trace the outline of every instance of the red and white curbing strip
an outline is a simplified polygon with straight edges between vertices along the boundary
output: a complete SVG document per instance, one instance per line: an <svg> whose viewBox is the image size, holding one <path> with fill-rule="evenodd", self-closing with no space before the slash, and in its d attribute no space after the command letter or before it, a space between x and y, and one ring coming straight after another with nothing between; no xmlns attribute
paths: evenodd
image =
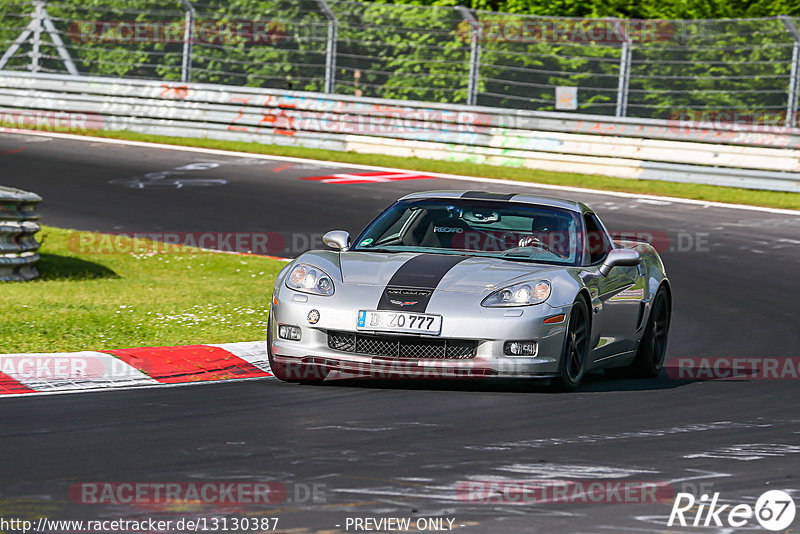
<svg viewBox="0 0 800 534"><path fill-rule="evenodd" d="M28 353L0 355L0 396L43 393L61 393L112 388L152 386L168 384L186 384L238 379L272 378L264 341L250 342L169 347L150 347L101 351L87 351L68 353Z"/></svg>

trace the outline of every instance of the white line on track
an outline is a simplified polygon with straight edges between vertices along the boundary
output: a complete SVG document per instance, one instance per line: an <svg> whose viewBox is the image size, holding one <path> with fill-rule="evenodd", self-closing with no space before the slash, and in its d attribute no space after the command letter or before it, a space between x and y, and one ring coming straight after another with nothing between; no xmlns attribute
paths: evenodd
<svg viewBox="0 0 800 534"><path fill-rule="evenodd" d="M51 132L42 132L9 128L0 128L0 133L11 133L92 142L147 148L199 153L203 154L262 159L276 161L289 162L378 171L400 172L407 173L411 169L404 169L337 162L311 159L204 148L107 138ZM800 211L794 210L735 204L663 196L599 190L584 188L489 178L420 171L414 171L439 178L469 182L492 183L524 187L635 199L640 199L701 206L799 216Z"/></svg>
<svg viewBox="0 0 800 534"><path fill-rule="evenodd" d="M117 391L126 391L180 387L188 387L230 383L250 381L270 381L279 382L269 375L263 377L235 378L215 380L198 381L179 383L158 383L142 385L132 385L108 387L97 387L89 389L80 389L53 391L39 391L24 393L13 393L0 395L0 400L14 398L40 396L65 395Z"/></svg>

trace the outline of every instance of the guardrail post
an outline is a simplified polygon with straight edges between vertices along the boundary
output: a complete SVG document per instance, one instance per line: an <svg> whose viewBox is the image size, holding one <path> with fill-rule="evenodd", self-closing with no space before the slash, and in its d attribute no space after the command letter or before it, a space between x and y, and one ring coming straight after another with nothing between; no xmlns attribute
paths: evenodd
<svg viewBox="0 0 800 534"><path fill-rule="evenodd" d="M336 61L336 50L338 35L338 20L334 13L325 0L317 0L318 5L328 20L328 31L326 43L325 77L324 92L329 93L334 93Z"/></svg>
<svg viewBox="0 0 800 534"><path fill-rule="evenodd" d="M470 57L467 94L467 105L476 105L480 64L481 49L482 29L480 24L470 10L464 6L455 6L464 19L470 26Z"/></svg>
<svg viewBox="0 0 800 534"><path fill-rule="evenodd" d="M623 42L621 52L618 85L616 110L615 117L625 117L627 112L628 99L630 76L630 67L632 52L632 44L629 38Z"/></svg>
<svg viewBox="0 0 800 534"><path fill-rule="evenodd" d="M789 17L781 14L779 17L788 31L791 35L794 41L792 49L792 54L786 116L785 127L796 127L796 121L798 106L798 86L800 83L798 76L800 69L800 32Z"/></svg>
<svg viewBox="0 0 800 534"><path fill-rule="evenodd" d="M185 12L185 25L183 41L183 48L181 70L181 81L187 83L191 81L191 60L194 35L195 13L195 9L189 0L180 0Z"/></svg>

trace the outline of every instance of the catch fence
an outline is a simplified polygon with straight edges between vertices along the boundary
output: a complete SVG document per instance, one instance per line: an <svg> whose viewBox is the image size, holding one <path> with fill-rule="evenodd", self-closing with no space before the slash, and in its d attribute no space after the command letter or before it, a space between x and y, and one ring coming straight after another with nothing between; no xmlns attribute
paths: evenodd
<svg viewBox="0 0 800 534"><path fill-rule="evenodd" d="M336 0L235 0L167 1L145 0L78 2L31 0L0 0L0 70L206 83L538 111L550 111L622 117L797 126L800 19L789 17L725 20L637 20L546 18L465 9L461 7L431 7Z"/></svg>

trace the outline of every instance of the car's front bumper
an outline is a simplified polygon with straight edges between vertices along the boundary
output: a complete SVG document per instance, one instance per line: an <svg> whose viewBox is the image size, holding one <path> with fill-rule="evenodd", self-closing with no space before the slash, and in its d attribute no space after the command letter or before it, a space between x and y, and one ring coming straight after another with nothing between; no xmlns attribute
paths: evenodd
<svg viewBox="0 0 800 534"><path fill-rule="evenodd" d="M277 305L272 305L272 349L275 362L284 366L290 378L308 378L309 366L329 377L431 378L506 377L544 378L555 376L559 373L559 359L562 352L566 320L553 324L543 324L544 319L561 314L568 315L569 308L555 308L547 304L515 308L482 308L478 303L471 307L461 306L445 310L429 309L426 313L441 314L443 319L440 339L457 340L472 340L476 342L475 356L466 358L400 357L382 356L336 350L329 346L328 332L370 334L356 329L358 309L343 304L336 296L328 297L302 294L284 287L277 294ZM537 341L537 353L533 356L510 356L503 353L506 341L529 341ZM278 325L292 325L301 329L301 340L295 341L278 338ZM310 325L308 317L311 310L319 311L319 322ZM380 336L401 336L405 335L380 332Z"/></svg>

